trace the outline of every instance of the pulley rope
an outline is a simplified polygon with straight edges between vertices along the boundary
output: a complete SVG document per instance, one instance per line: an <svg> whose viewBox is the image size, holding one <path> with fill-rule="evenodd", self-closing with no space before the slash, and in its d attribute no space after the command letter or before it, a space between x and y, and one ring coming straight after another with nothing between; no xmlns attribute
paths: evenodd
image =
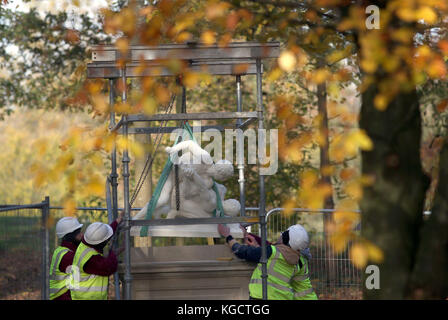
<svg viewBox="0 0 448 320"><path fill-rule="evenodd" d="M152 166L154 159L155 155L162 140L163 135L161 133L162 128L166 127L168 120L164 120L159 127L155 141L156 146L151 154L149 154L145 162L145 164L134 191L130 201L130 206L132 206L138 195L143 185ZM165 115L171 112L176 96L177 95L173 94L169 103L165 110Z"/></svg>

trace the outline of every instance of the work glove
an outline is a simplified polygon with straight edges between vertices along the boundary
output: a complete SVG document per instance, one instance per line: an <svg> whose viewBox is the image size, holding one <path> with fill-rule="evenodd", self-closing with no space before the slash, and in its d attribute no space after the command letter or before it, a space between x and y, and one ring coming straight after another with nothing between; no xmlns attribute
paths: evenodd
<svg viewBox="0 0 448 320"><path fill-rule="evenodd" d="M245 244L246 244L253 247L259 247L259 245L254 236L253 236L249 234L248 234L246 238L245 239Z"/></svg>
<svg viewBox="0 0 448 320"><path fill-rule="evenodd" d="M230 235L230 228L222 224L218 224L218 232L221 236L225 238Z"/></svg>

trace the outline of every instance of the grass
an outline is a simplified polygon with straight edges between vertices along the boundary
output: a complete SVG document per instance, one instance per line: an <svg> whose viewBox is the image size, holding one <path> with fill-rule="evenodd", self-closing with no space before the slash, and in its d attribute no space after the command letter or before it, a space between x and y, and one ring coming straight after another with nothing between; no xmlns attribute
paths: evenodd
<svg viewBox="0 0 448 320"><path fill-rule="evenodd" d="M0 252L6 250L10 251L26 249L39 249L41 234L41 221L40 217L29 217L7 216L0 216Z"/></svg>

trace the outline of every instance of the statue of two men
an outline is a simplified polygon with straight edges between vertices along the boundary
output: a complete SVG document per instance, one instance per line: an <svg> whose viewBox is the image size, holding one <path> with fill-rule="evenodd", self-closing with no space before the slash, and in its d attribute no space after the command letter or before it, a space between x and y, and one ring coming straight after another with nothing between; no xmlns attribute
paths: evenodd
<svg viewBox="0 0 448 320"><path fill-rule="evenodd" d="M176 198L175 175L174 168L170 173L166 182L163 187L153 213L153 218L158 219L165 215L169 219L179 216L189 218L201 218L212 217L215 209L217 209L217 198L216 193L213 187L214 180L222 182L232 177L234 169L232 163L226 160L221 160L214 163L209 153L192 140L187 140L165 149L173 163L179 165L178 175L179 193L179 211L176 207ZM216 183L218 191L223 205L224 215L229 216L237 216L240 211L240 202L234 199L229 199L225 200L226 187L220 183ZM145 218L149 202L136 214L133 219L143 219ZM178 156L179 151L182 151L182 156Z"/></svg>

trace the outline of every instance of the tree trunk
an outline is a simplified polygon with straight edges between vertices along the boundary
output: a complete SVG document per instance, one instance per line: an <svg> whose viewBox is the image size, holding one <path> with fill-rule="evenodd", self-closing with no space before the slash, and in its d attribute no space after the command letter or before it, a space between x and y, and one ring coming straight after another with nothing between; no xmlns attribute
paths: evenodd
<svg viewBox="0 0 448 320"><path fill-rule="evenodd" d="M421 243L418 251L416 263L414 268L409 287L408 297L416 299L444 299L448 297L448 166L448 145L446 140L440 154L439 181L436 191L433 208L431 214L424 223L421 234Z"/></svg>
<svg viewBox="0 0 448 320"><path fill-rule="evenodd" d="M371 151L362 153L362 173L374 177L374 184L364 188L363 198L360 204L362 215L362 236L376 244L384 252L384 261L378 265L380 272L380 289L363 290L364 299L405 299L408 283L416 257L416 253L419 242L419 230L422 222L425 192L429 184L429 179L423 172L420 159L421 120L417 92L413 91L396 96L385 111L380 111L375 108L373 101L378 89L372 84L362 95L362 104L360 118L360 127L364 129L373 141L375 148Z"/></svg>
<svg viewBox="0 0 448 320"><path fill-rule="evenodd" d="M325 138L324 137L325 144L320 146L320 162L321 182L332 186L331 180L331 176L321 174L324 172L324 168L330 166L329 147L329 132L328 125L327 102L327 96L326 83L324 82L317 85L318 113L322 117L320 129ZM327 286L331 288L335 288L336 276L336 267L333 247L328 239L329 232L328 229L332 221L333 213L323 213L325 253L325 266L327 281ZM326 197L324 201L324 209L333 209L334 207L333 196L331 195Z"/></svg>

